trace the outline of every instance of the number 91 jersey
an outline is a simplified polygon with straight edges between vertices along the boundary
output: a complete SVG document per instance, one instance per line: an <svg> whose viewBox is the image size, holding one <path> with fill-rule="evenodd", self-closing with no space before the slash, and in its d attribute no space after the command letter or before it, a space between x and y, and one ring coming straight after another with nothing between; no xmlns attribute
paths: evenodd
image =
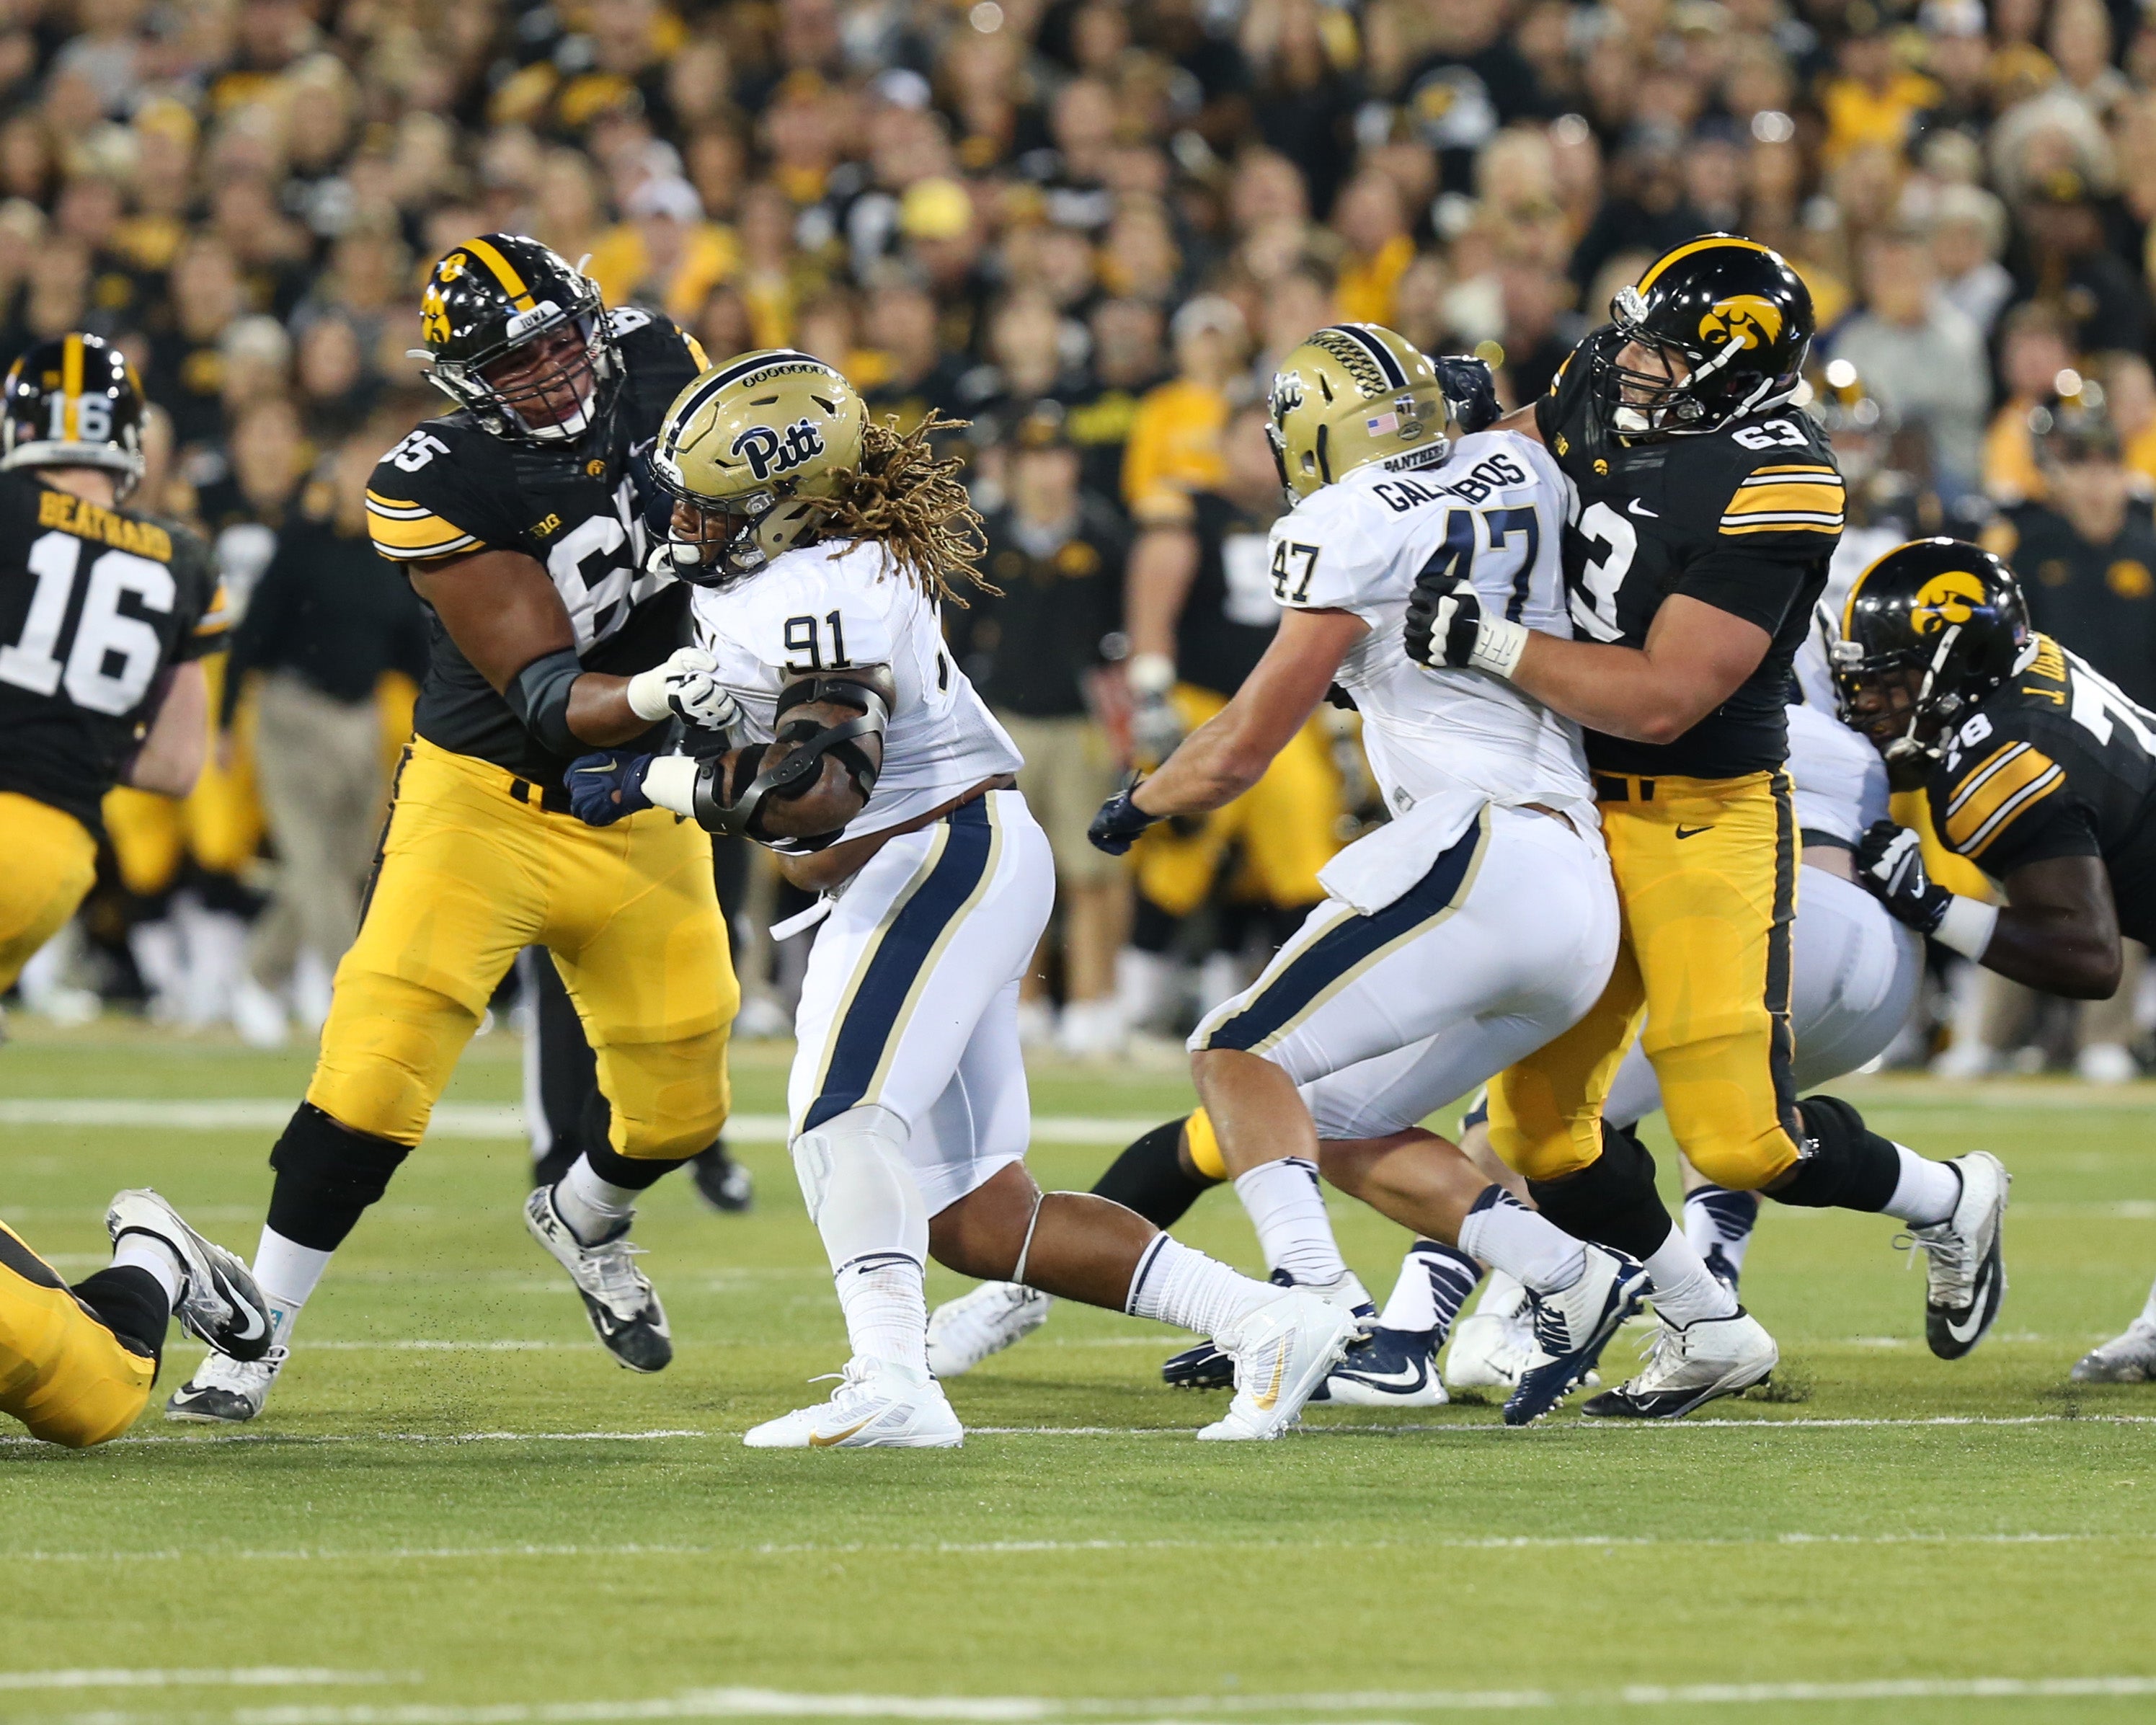
<svg viewBox="0 0 2156 1725"><path fill-rule="evenodd" d="M223 593L208 546L187 530L131 510L105 507L40 483L33 470L0 474L0 792L14 792L64 810L95 833L100 829L100 803L147 732L169 667L223 649L227 624Z"/></svg>
<svg viewBox="0 0 2156 1725"><path fill-rule="evenodd" d="M413 564L491 549L521 552L545 567L573 627L576 650L586 670L628 675L663 661L686 637L685 590L669 572L647 572L645 508L652 490L637 477L668 404L704 368L702 351L666 319L625 307L609 313L626 378L609 417L575 444L509 440L490 434L464 410L425 422L386 454L369 481L368 527L377 552L393 561ZM568 761L542 747L462 653L429 611L430 663L413 716L418 733L439 747L490 762L538 783L557 785Z"/></svg>

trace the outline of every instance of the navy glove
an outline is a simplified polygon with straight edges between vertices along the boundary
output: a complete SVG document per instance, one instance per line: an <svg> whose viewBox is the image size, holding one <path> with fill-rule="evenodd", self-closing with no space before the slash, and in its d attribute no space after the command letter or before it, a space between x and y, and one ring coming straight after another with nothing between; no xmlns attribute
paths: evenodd
<svg viewBox="0 0 2156 1725"><path fill-rule="evenodd" d="M1487 362L1475 356L1434 357L1432 362L1441 390L1456 425L1463 434L1471 434L1486 429L1502 416L1492 369Z"/></svg>
<svg viewBox="0 0 2156 1725"><path fill-rule="evenodd" d="M1135 805L1132 797L1137 786L1136 782L1116 793L1102 804L1089 825L1088 839L1096 849L1112 855L1122 855L1129 850L1137 838L1162 817L1149 814Z"/></svg>
<svg viewBox="0 0 2156 1725"><path fill-rule="evenodd" d="M602 828L654 806L642 788L654 756L608 751L587 754L574 760L564 778L573 813L587 824Z"/></svg>
<svg viewBox="0 0 2156 1725"><path fill-rule="evenodd" d="M1919 834L1888 819L1881 819L1866 830L1856 851L1856 877L1897 920L1926 935L1935 933L1946 915L1953 896L1947 889L1930 880L1922 860Z"/></svg>

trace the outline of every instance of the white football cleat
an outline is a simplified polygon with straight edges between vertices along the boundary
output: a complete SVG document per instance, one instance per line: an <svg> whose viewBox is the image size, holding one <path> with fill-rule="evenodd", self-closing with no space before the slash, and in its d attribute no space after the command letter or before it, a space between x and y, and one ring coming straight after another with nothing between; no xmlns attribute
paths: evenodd
<svg viewBox="0 0 2156 1725"><path fill-rule="evenodd" d="M221 1353L239 1360L260 1360L270 1352L274 1335L268 1301L243 1260L194 1230L167 1200L150 1189L131 1189L117 1193L110 1203L105 1224L116 1247L126 1235L140 1234L159 1241L175 1256L185 1281L171 1312L184 1330Z"/></svg>
<svg viewBox="0 0 2156 1725"><path fill-rule="evenodd" d="M837 1375L839 1384L826 1403L788 1414L752 1429L743 1438L745 1446L761 1449L806 1449L880 1447L958 1447L963 1444L963 1430L937 1379L893 1362L856 1357Z"/></svg>
<svg viewBox="0 0 2156 1725"><path fill-rule="evenodd" d="M2156 1381L2156 1322L2146 1314L2136 1319L2125 1332L2092 1350L2073 1366L2071 1375L2073 1381L2088 1383L2143 1384Z"/></svg>
<svg viewBox="0 0 2156 1725"><path fill-rule="evenodd" d="M1214 1341L1235 1362L1235 1393L1226 1416L1197 1434L1203 1440L1265 1440L1276 1438L1299 1422L1303 1406L1367 1326L1362 1318L1318 1293L1296 1287L1252 1311L1215 1335Z"/></svg>
<svg viewBox="0 0 2156 1725"><path fill-rule="evenodd" d="M941 1304L929 1317L927 1336L927 1355L931 1370L937 1378L948 1379L963 1374L1033 1332L1045 1322L1053 1302L1051 1296L1016 1284L992 1281L957 1298Z"/></svg>
<svg viewBox="0 0 2156 1725"><path fill-rule="evenodd" d="M597 1337L624 1368L647 1374L665 1369L673 1358L670 1325L657 1292L632 1260L642 1250L626 1240L630 1223L625 1219L611 1236L593 1244L584 1244L559 1213L552 1185L534 1189L524 1209L528 1232L571 1276Z"/></svg>
<svg viewBox="0 0 2156 1725"><path fill-rule="evenodd" d="M1738 1394L1767 1379L1779 1360L1778 1347L1763 1327L1742 1308L1728 1317L1697 1319L1682 1328L1658 1319L1644 1368L1630 1380L1588 1401L1581 1411L1590 1418L1680 1419L1711 1399Z"/></svg>
<svg viewBox="0 0 2156 1725"><path fill-rule="evenodd" d="M259 1360L246 1363L214 1351L207 1355L200 1368L168 1397L164 1413L167 1420L181 1423L240 1424L258 1417L290 1351L282 1346L273 1348Z"/></svg>
<svg viewBox="0 0 2156 1725"><path fill-rule="evenodd" d="M1455 1321L1443 1369L1445 1384L1454 1389L1515 1387L1535 1354L1532 1305L1527 1288L1505 1272L1492 1271L1476 1309Z"/></svg>
<svg viewBox="0 0 2156 1725"><path fill-rule="evenodd" d="M1961 1179L1962 1193L1951 1215L1943 1223L1908 1230L1911 1240L1928 1255L1926 1328L1928 1343L1936 1356L1948 1360L1964 1357L1977 1346L1994 1321L2007 1287L2000 1235L2011 1178L1995 1156L1979 1150L1951 1161Z"/></svg>
<svg viewBox="0 0 2156 1725"><path fill-rule="evenodd" d="M1642 1265L1626 1255L1589 1243L1584 1246L1584 1267L1577 1280L1565 1289L1531 1295L1536 1352L1502 1411L1507 1425L1528 1425L1549 1413L1584 1380L1616 1331L1640 1309L1650 1282Z"/></svg>

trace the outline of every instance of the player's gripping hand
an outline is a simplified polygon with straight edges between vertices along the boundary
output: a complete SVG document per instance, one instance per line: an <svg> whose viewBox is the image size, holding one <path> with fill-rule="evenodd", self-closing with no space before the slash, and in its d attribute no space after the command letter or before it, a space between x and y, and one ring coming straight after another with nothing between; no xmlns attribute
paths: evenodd
<svg viewBox="0 0 2156 1725"><path fill-rule="evenodd" d="M620 751L603 751L581 756L572 763L564 776L573 813L587 824L602 828L654 806L644 788L645 777L655 757L647 754L631 754Z"/></svg>
<svg viewBox="0 0 2156 1725"><path fill-rule="evenodd" d="M1522 624L1486 614L1472 585L1458 577L1434 567L1426 569L1416 583L1405 620L1404 643L1409 658L1430 670L1476 669L1508 677L1518 663L1529 631Z"/></svg>
<svg viewBox="0 0 2156 1725"><path fill-rule="evenodd" d="M1856 850L1856 877L1897 920L1928 936L1938 931L1954 896L1947 889L1932 881L1923 864L1918 833L1883 819L1868 828Z"/></svg>
<svg viewBox="0 0 2156 1725"><path fill-rule="evenodd" d="M717 681L716 657L701 648L685 647L676 649L664 664L630 677L626 691L627 702L637 716L654 724L672 717L701 730L727 732L742 719L741 709L732 696Z"/></svg>
<svg viewBox="0 0 2156 1725"><path fill-rule="evenodd" d="M1492 369L1487 362L1473 355L1434 356L1431 363L1454 422L1462 434L1471 434L1486 429L1502 416Z"/></svg>
<svg viewBox="0 0 2156 1725"><path fill-rule="evenodd" d="M1088 839L1097 849L1113 856L1127 853L1137 837L1160 819L1137 807L1132 795L1140 780L1126 786L1102 804L1089 825Z"/></svg>

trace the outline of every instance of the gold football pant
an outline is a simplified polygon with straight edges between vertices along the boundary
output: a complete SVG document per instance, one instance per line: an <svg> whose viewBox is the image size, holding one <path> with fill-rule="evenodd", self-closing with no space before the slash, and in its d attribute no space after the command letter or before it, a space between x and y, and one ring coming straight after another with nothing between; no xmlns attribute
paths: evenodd
<svg viewBox="0 0 2156 1725"><path fill-rule="evenodd" d="M1187 916L1204 901L1231 845L1242 853L1236 892L1274 907L1295 908L1314 904L1325 895L1317 875L1341 848L1336 829L1342 788L1322 725L1314 717L1289 742L1252 789L1204 818L1197 831L1185 837L1168 823L1156 824L1138 839L1133 851L1138 890L1147 901L1174 916ZM1177 685L1170 697L1186 725L1194 730L1226 707L1225 697L1194 685Z"/></svg>
<svg viewBox="0 0 2156 1725"><path fill-rule="evenodd" d="M1645 1017L1644 1047L1656 1070L1671 1132L1682 1152L1707 1179L1733 1189L1758 1190L1790 1167L1799 1157L1789 999L1797 850L1789 779L1779 770L1724 780L1597 774L1599 807L1622 913L1622 933L1615 966L1601 999L1575 1026L1492 1081L1489 1122L1493 1147L1508 1165L1531 1179L1556 1180L1588 1167L1601 1153L1601 1108L1618 1066Z"/></svg>
<svg viewBox="0 0 2156 1725"><path fill-rule="evenodd" d="M0 793L0 993L14 986L24 965L69 920L95 882L97 845L87 829L74 817L45 803L14 793Z"/></svg>
<svg viewBox="0 0 2156 1725"><path fill-rule="evenodd" d="M36 1438L70 1447L88 1447L126 1433L142 1412L157 1373L157 1361L125 1347L113 1331L90 1314L59 1276L13 1232L0 1224L0 1410L21 1421Z"/></svg>
<svg viewBox="0 0 2156 1725"><path fill-rule="evenodd" d="M339 964L320 1058L306 1099L346 1128L414 1146L501 976L523 947L547 947L583 1022L612 1111L611 1147L627 1158L675 1160L704 1150L718 1134L728 1110L726 1041L739 999L713 883L709 835L656 809L599 829L539 806L540 789L499 768L415 738L398 775L382 855L356 939Z"/></svg>

